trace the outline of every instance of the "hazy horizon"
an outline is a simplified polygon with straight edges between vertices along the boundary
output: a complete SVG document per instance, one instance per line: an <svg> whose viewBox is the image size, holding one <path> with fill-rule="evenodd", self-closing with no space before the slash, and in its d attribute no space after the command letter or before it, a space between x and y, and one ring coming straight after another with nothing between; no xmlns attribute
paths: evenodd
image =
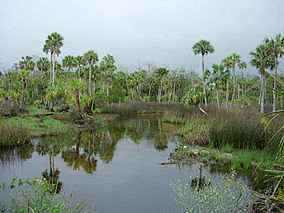
<svg viewBox="0 0 284 213"><path fill-rule="evenodd" d="M0 39L0 70L8 70L14 63L18 63L22 56L31 55L43 56L49 58L42 50L44 42L49 34L56 31L64 37L64 45L61 50L61 59L67 55L80 55L89 50L97 52L100 59L106 54L110 54L115 57L117 65L122 66L131 73L138 66L139 60L141 64L150 63L160 66L164 66L170 69L180 68L191 69L199 73L201 69L201 56L193 54L192 45L202 39L210 40L216 51L205 58L206 68L211 68L213 63L220 63L223 58L235 52L239 54L243 60L249 64L249 52L254 50L266 37L273 37L278 33L284 33L283 11L284 7L284 1L278 0L267 1L261 0L246 1L242 0L237 2L221 0L217 1L204 0L199 2L182 0L172 1L168 0L146 1L131 0L117 1L113 0L107 1L93 1L89 0L77 1L73 0L47 1L30 0L24 1L14 0L12 1L3 1L0 10L2 15L0 23L1 30ZM256 69L249 66L247 71L252 74L257 74ZM283 58L279 69L283 70Z"/></svg>

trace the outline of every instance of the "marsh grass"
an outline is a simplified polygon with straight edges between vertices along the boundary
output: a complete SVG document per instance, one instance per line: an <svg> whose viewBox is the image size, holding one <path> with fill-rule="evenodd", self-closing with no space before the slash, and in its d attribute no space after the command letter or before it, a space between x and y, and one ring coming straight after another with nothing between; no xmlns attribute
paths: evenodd
<svg viewBox="0 0 284 213"><path fill-rule="evenodd" d="M272 141L270 139L274 132L282 126L284 122L284 116L279 116L270 123L269 127L266 126L272 116L266 115L261 115L256 107L237 107L231 108L223 107L219 109L214 105L211 104L204 108L208 115L206 116L198 111L195 107L177 107L175 111L167 111L163 116L163 122L177 124L181 124L177 134L183 138L183 142L200 145L210 145L210 147L219 148L226 147L232 149L252 149L265 150L269 145L270 152L275 152L278 145L284 132L282 129L282 134L278 134Z"/></svg>
<svg viewBox="0 0 284 213"><path fill-rule="evenodd" d="M174 111L178 110L182 111L185 107L184 105L179 103L171 104L167 103L147 102L131 102L133 103L123 104L112 104L108 106L103 107L103 113L112 114L119 114L120 116L127 117L134 116L138 114L161 113L167 111Z"/></svg>
<svg viewBox="0 0 284 213"><path fill-rule="evenodd" d="M5 123L0 123L0 147L7 147L23 145L29 141L29 133L30 133L29 129L25 126L21 124L17 123L7 122L3 122Z"/></svg>

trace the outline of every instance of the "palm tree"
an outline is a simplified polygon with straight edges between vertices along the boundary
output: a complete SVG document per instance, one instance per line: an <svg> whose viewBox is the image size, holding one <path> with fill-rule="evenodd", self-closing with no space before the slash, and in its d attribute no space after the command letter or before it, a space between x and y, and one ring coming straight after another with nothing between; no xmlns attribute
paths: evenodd
<svg viewBox="0 0 284 213"><path fill-rule="evenodd" d="M89 68L89 82L88 89L90 95L92 92L91 83L92 73L93 65L98 61L98 57L97 53L96 53L92 50L89 51L85 53L84 53L83 57L87 64L88 64Z"/></svg>
<svg viewBox="0 0 284 213"><path fill-rule="evenodd" d="M247 67L247 66L246 62L243 61L238 64L238 65L242 72L241 77L242 81L241 79L242 83L242 94L243 106L244 104L244 82L243 84L244 78L244 74L243 69Z"/></svg>
<svg viewBox="0 0 284 213"><path fill-rule="evenodd" d="M161 67L157 69L156 69L153 74L156 81L159 86L157 97L159 104L161 101L162 92L163 88L163 84L165 79L165 75L166 77L169 73L169 70L165 68Z"/></svg>
<svg viewBox="0 0 284 213"><path fill-rule="evenodd" d="M272 55L269 55L269 49L268 45L264 44L262 44L258 46L255 51L250 52L251 58L251 62L250 60L251 65L256 67L257 68L258 68L262 78L261 87L261 110L260 108L261 113L264 113L264 107L266 88L266 69L270 67L271 63L272 59L273 60Z"/></svg>
<svg viewBox="0 0 284 213"><path fill-rule="evenodd" d="M229 101L229 88L230 72L230 68L232 68L232 62L230 58L231 57L226 57L226 58L222 60L222 62L226 68L226 72L225 70L226 74L225 73L224 77L226 81L226 85L227 89L226 94L226 103L228 107Z"/></svg>
<svg viewBox="0 0 284 213"><path fill-rule="evenodd" d="M202 75L203 87L204 97L205 105L207 105L206 88L205 84L205 80L204 75L205 75L204 64L204 55L207 55L208 53L212 53L214 52L214 48L210 43L209 41L205 40L200 40L198 43L194 44L193 49L194 54L201 54L202 56Z"/></svg>
<svg viewBox="0 0 284 213"><path fill-rule="evenodd" d="M25 94L24 96L25 92L26 86L30 76L31 72L28 70L25 69L21 70L21 71L19 75L19 79L22 83L22 99L19 110L22 111L24 106L25 100Z"/></svg>
<svg viewBox="0 0 284 213"><path fill-rule="evenodd" d="M85 84L81 81L74 77L71 81L68 82L67 91L74 95L77 107L78 117L78 118L81 123L83 116L82 118L82 113L80 99L80 92L85 86Z"/></svg>
<svg viewBox="0 0 284 213"><path fill-rule="evenodd" d="M266 38L265 41L265 42L269 47L270 50L274 57L274 65L273 63L274 71L274 82L273 101L273 111L274 113L277 109L277 92L276 94L277 88L277 76L278 62L279 64L278 58L281 58L284 53L284 37L281 36L281 34L277 34L275 37L275 39L270 39Z"/></svg>
<svg viewBox="0 0 284 213"><path fill-rule="evenodd" d="M113 78L114 71L117 69L114 63L115 63L114 57L110 55L106 55L108 56L104 56L100 64L100 68L102 71L105 78L105 80L107 84L107 99L109 96L109 88L111 87Z"/></svg>
<svg viewBox="0 0 284 213"><path fill-rule="evenodd" d="M70 72L71 68L75 67L76 66L75 62L75 58L73 56L69 55L68 55L64 57L62 61L63 67L67 68L68 73Z"/></svg>
<svg viewBox="0 0 284 213"><path fill-rule="evenodd" d="M43 50L46 53L50 52L51 56L52 70L52 86L54 86L55 72L55 55L59 56L60 52L61 53L60 49L63 45L63 41L64 39L62 35L56 32L54 32L50 34L45 42ZM52 57L53 55L53 59L52 61Z"/></svg>
<svg viewBox="0 0 284 213"><path fill-rule="evenodd" d="M212 70L213 69L211 74L210 81L214 83L215 84L217 100L217 104L218 108L220 108L219 93L219 88L222 81L223 75L225 74L224 72L225 66L223 64L217 65L218 64L213 64L212 66ZM209 69L208 71L210 72Z"/></svg>
<svg viewBox="0 0 284 213"><path fill-rule="evenodd" d="M228 57L230 58L233 70L233 87L232 102L232 107L234 104L235 97L236 83L236 79L235 68L236 64L239 64L240 60L240 56L238 54L234 53L230 56Z"/></svg>
<svg viewBox="0 0 284 213"><path fill-rule="evenodd" d="M83 56L78 56L76 57L75 58L75 62L74 62L78 68L78 77L81 81L81 65L85 65L85 62Z"/></svg>
<svg viewBox="0 0 284 213"><path fill-rule="evenodd" d="M40 71L42 75L42 72L46 72L49 68L50 64L47 58L43 57L39 58L39 59L36 64L37 64L37 67Z"/></svg>
<svg viewBox="0 0 284 213"><path fill-rule="evenodd" d="M35 62L33 61L31 56L26 56L21 58L23 59L19 62L19 66L21 70L25 69L31 71L33 71L35 67Z"/></svg>

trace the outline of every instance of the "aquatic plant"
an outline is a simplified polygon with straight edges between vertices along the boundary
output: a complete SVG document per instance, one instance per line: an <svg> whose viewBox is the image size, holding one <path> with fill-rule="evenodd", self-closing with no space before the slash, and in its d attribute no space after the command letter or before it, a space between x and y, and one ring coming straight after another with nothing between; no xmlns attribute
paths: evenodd
<svg viewBox="0 0 284 213"><path fill-rule="evenodd" d="M12 182L7 185L4 183L1 184L0 189L5 190L11 190L10 196L11 200L9 207L10 212L25 213L40 212L44 213L51 212L66 212L78 213L83 211L87 204L85 201L79 204L73 201L67 196L61 192L57 193L55 189L56 185L50 183L44 178L40 179L36 178L31 181L29 179L25 180L19 179L17 184L17 179L13 178Z"/></svg>
<svg viewBox="0 0 284 213"><path fill-rule="evenodd" d="M206 180L207 184L203 184L200 188L198 183L192 187L190 183L182 183L179 179L176 183L170 184L173 191L173 196L182 212L206 213L219 212L247 212L249 207L250 202L253 198L253 197L247 185L244 184L241 180L236 177L236 173L233 171L227 175L223 175L220 182L216 183L212 183L210 180Z"/></svg>

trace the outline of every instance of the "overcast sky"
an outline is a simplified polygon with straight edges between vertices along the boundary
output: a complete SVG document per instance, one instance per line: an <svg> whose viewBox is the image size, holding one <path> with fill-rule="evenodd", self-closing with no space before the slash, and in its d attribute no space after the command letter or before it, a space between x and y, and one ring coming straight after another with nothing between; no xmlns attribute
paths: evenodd
<svg viewBox="0 0 284 213"><path fill-rule="evenodd" d="M205 58L206 67L210 68L213 63L220 63L223 58L235 52L239 54L244 61L249 62L249 52L262 42L266 36L271 37L278 33L284 34L284 0L241 0L235 1L221 0L105 0L1 0L0 13L0 68L7 69L20 60L22 56L31 55L48 56L42 52L44 41L51 32L59 32L64 38L64 44L62 51L61 58L67 55L80 55L91 49L97 52L100 58L107 54L115 55L116 65L122 65L131 71L137 67L140 58L141 64L150 62L160 66L165 66L171 69L183 67L187 69L193 69L200 73L201 67L201 57L193 54L192 46L201 39L209 40L215 48L215 52ZM249 72L256 73L254 69L249 66Z"/></svg>

